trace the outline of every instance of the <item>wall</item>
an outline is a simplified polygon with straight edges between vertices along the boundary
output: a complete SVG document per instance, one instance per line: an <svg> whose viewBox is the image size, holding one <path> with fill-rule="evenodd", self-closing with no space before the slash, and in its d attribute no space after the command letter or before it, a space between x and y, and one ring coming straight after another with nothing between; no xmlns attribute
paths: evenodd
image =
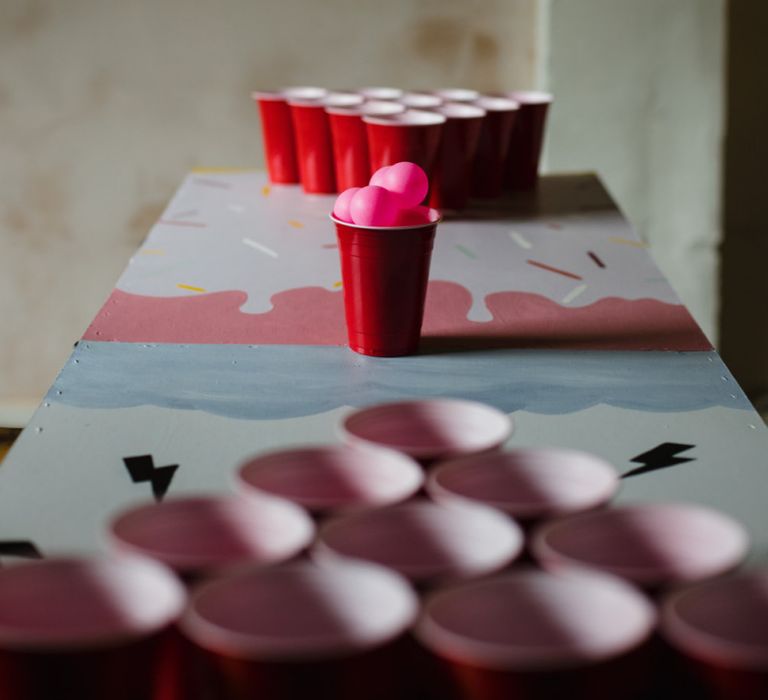
<svg viewBox="0 0 768 700"><path fill-rule="evenodd" d="M468 85L487 90L533 85L535 60L535 0L420 0L355 0L284 0L272 3L235 0L199 4L182 0L3 0L0 7L0 234L0 403L7 407L24 400L33 405L46 390L84 328L100 306L136 245L140 242L187 170L196 165L261 166L257 116L248 96L254 87L315 83L339 87L389 83L411 88Z"/></svg>

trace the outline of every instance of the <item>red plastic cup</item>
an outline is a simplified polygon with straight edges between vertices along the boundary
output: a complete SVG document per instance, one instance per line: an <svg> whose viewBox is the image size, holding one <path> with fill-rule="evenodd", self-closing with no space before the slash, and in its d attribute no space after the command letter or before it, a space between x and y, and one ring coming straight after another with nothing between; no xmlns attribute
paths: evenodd
<svg viewBox="0 0 768 700"><path fill-rule="evenodd" d="M434 91L434 94L447 102L473 102L481 97L480 93L476 90L463 88L447 88Z"/></svg>
<svg viewBox="0 0 768 700"><path fill-rule="evenodd" d="M448 103L433 110L446 117L439 153L432 178L430 196L430 206L440 209L460 210L466 206L472 184L472 170L479 143L480 132L487 111L471 104Z"/></svg>
<svg viewBox="0 0 768 700"><path fill-rule="evenodd" d="M698 680L707 697L723 700L762 700L768 696L768 571L762 569L711 581L672 593L663 601L661 615L661 631L666 640L687 664L689 674Z"/></svg>
<svg viewBox="0 0 768 700"><path fill-rule="evenodd" d="M171 627L183 610L186 596L183 588L169 570L151 560L127 558L59 558L14 566L0 570L0 696L5 700L49 700L53 698L75 698L83 700L153 700L166 658L165 653Z"/></svg>
<svg viewBox="0 0 768 700"><path fill-rule="evenodd" d="M431 210L432 221L426 224L396 227L366 227L344 222L330 215L336 226L340 254L346 322L350 349L361 354L377 356L401 356L415 353L419 344L433 242L439 218L438 212Z"/></svg>
<svg viewBox="0 0 768 700"><path fill-rule="evenodd" d="M439 591L428 598L415 631L418 640L437 659L445 675L444 689L453 688L454 693L440 696L468 700L614 700L640 697L646 688L649 675L648 645L656 617L653 607L643 595L619 579L599 574L558 576L535 570L522 570L514 573Z"/></svg>
<svg viewBox="0 0 768 700"><path fill-rule="evenodd" d="M520 522L531 524L549 518L594 509L607 503L615 494L619 485L618 474L613 466L597 456L580 451L552 448L519 448L510 451L472 455L442 463L430 474L426 487L430 497L441 502L468 501L481 503L500 509Z"/></svg>
<svg viewBox="0 0 768 700"><path fill-rule="evenodd" d="M263 495L248 499L231 496L198 496L181 497L128 509L114 518L109 527L110 546L117 552L138 554L152 558L170 567L185 581L194 582L228 567L246 562L270 565L291 559L305 549L314 537L314 524L305 511L287 500Z"/></svg>
<svg viewBox="0 0 768 700"><path fill-rule="evenodd" d="M403 90L398 88L388 87L366 87L358 90L358 93L364 96L368 100L398 100L403 94Z"/></svg>
<svg viewBox="0 0 768 700"><path fill-rule="evenodd" d="M334 164L332 138L328 118L322 98L308 98L302 95L296 95L288 98L296 141L297 157L300 176L303 189L306 193L328 194L337 192Z"/></svg>
<svg viewBox="0 0 768 700"><path fill-rule="evenodd" d="M748 536L740 524L715 510L692 504L672 503L655 503L624 506L566 517L544 525L535 533L531 545L534 555L545 568L555 570L590 567L624 578L652 592L674 585L696 581L723 574L736 567L743 561L748 549Z"/></svg>
<svg viewBox="0 0 768 700"><path fill-rule="evenodd" d="M508 92L508 97L520 103L520 110L513 130L506 168L508 185L513 191L534 189L538 181L538 173L548 109L553 99L550 93L527 91Z"/></svg>
<svg viewBox="0 0 768 700"><path fill-rule="evenodd" d="M315 446L277 451L261 455L243 464L237 473L237 487L244 493L263 493L288 499L302 506L317 516L323 516L332 512L347 511L393 504L410 498L422 487L424 477L419 465L404 454L381 448L336 445L332 446Z"/></svg>
<svg viewBox="0 0 768 700"><path fill-rule="evenodd" d="M511 99L488 96L484 96L471 103L485 110L487 114L483 122L474 168L473 183L473 195L482 198L497 198L503 193L505 171L513 129L519 109L519 104Z"/></svg>
<svg viewBox="0 0 768 700"><path fill-rule="evenodd" d="M421 589L495 573L509 565L522 551L524 539L521 529L513 521L494 509L478 505L439 504L426 500L418 500L378 509L341 516L328 522L322 527L312 554L316 561L325 562L348 558L361 559L385 566L398 572Z"/></svg>
<svg viewBox="0 0 768 700"><path fill-rule="evenodd" d="M433 109L440 106L444 103L444 99L434 94L418 92L406 92L397 100L403 105L410 109L424 110L425 109Z"/></svg>
<svg viewBox="0 0 768 700"><path fill-rule="evenodd" d="M418 165L425 171L430 180L437 154L443 127L446 121L444 116L431 112L409 109L399 114L388 116L363 116L366 125L372 173L385 166L404 161L409 161Z"/></svg>
<svg viewBox="0 0 768 700"><path fill-rule="evenodd" d="M402 639L416 617L418 604L408 584L396 574L376 566L360 563L319 567L308 562L264 571L243 571L204 585L194 596L180 626L199 650L199 663L209 671L212 698L283 700L361 700L387 700L408 696L404 686L408 680L401 672L403 658Z"/></svg>
<svg viewBox="0 0 768 700"><path fill-rule="evenodd" d="M347 443L387 447L408 454L426 467L437 460L497 450L512 434L514 425L511 417L495 408L479 402L455 399L438 398L379 404L354 411L345 417L338 428Z"/></svg>
<svg viewBox="0 0 768 700"><path fill-rule="evenodd" d="M350 107L338 106L326 106L332 135L335 167L338 189L342 192L352 187L362 187L368 185L371 173L366 127L363 121L363 115L382 116L397 114L406 111L404 106L392 101L370 101L357 106Z"/></svg>

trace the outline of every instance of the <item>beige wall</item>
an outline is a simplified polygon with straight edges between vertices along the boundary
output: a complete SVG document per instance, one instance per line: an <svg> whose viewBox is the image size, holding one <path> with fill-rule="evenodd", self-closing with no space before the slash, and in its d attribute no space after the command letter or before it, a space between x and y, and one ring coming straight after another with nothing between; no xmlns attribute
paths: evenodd
<svg viewBox="0 0 768 700"><path fill-rule="evenodd" d="M388 82L410 88L469 85L488 90L533 85L535 62L535 0L388 0L309 0L196 2L173 0L0 0L0 354L0 402L21 398L37 400L48 387L84 328L102 303L134 248L142 239L187 170L196 165L261 166L257 117L248 97L253 87L313 83L341 87Z"/></svg>

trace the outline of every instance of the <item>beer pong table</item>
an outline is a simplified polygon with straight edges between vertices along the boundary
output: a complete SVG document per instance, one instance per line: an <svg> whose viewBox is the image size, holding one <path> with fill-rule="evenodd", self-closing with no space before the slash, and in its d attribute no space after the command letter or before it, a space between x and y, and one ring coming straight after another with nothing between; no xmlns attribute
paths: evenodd
<svg viewBox="0 0 768 700"><path fill-rule="evenodd" d="M645 245L628 225L594 174L543 177L538 191L477 207L442 222L436 236L420 354L401 358L373 358L355 354L346 347L340 269L333 226L328 217L334 197L304 195L298 186L274 186L258 171L205 170L190 173L140 247L0 469L0 559L101 550L105 522L118 508L175 494L229 491L236 466L255 453L283 446L337 441L336 424L350 408L391 400L439 396L478 399L512 414L517 427L508 445L553 445L585 449L607 458L624 476L618 501L686 500L711 505L744 522L752 537L751 563L768 563L768 432L734 379L653 262Z"/></svg>

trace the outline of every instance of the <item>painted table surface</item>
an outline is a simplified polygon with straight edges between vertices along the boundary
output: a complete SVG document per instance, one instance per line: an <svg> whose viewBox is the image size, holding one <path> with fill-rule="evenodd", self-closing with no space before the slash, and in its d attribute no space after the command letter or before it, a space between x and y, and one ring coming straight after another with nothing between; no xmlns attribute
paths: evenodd
<svg viewBox="0 0 768 700"><path fill-rule="evenodd" d="M333 442L340 417L356 406L418 396L464 397L482 400L514 415L516 430L508 445L561 445L589 450L610 459L625 476L618 501L686 500L710 504L742 520L753 537L751 561L768 562L768 430L594 175L544 177L539 191L449 217L440 225L435 246L420 355L402 358L368 358L346 349L338 253L329 214L333 197L304 195L297 187L271 187L260 172L194 172L189 175L124 272L0 470L0 557L102 549L104 524L116 510L136 502L172 494L228 491L237 465L258 451L300 443Z"/></svg>

